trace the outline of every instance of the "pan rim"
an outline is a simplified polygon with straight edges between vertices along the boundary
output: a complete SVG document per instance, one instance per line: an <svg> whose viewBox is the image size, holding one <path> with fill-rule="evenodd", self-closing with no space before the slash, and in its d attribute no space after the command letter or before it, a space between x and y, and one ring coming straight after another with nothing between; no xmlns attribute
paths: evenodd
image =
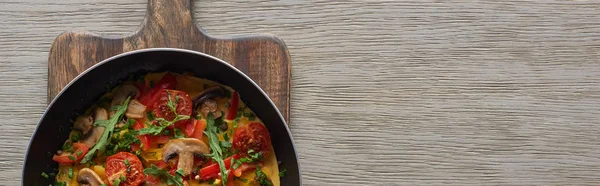
<svg viewBox="0 0 600 186"><path fill-rule="evenodd" d="M40 125L50 109L64 92L73 84L89 72L100 66L122 57L136 54L152 52L176 52L202 56L218 62L224 65L238 73L255 87L265 97L266 97L271 107L275 109L280 120L283 121L284 126L291 142L293 153L294 153L298 171L298 180L299 185L302 185L302 179L301 168L299 162L299 158L291 131L286 121L279 110L273 102L260 86L259 86L249 77L244 73L232 65L216 57L200 52L186 49L174 48L149 48L145 49L140 49L122 53L103 60L93 65L82 72L67 84L52 100L48 105L38 121L34 130L29 139L28 145L24 155L23 163L21 173L21 185L24 185L25 167L27 163L27 159L32 143L32 139L37 133Z"/></svg>

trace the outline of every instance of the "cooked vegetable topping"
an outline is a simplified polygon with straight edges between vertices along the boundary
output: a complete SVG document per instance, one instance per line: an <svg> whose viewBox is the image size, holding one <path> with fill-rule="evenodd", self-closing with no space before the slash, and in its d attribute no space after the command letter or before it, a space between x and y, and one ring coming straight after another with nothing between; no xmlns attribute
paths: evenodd
<svg viewBox="0 0 600 186"><path fill-rule="evenodd" d="M183 174L184 176L183 170L180 169L176 171L174 175L169 174L169 172L165 170L159 168L154 165L150 165L152 166L149 168L144 169L144 173L148 175L151 175L159 178L164 182L170 185L184 186L183 179Z"/></svg>
<svg viewBox="0 0 600 186"><path fill-rule="evenodd" d="M54 186L59 186L75 184L90 186L118 186L167 185L187 186L196 184L233 185L280 185L279 177L285 175L285 169L279 171L277 161L272 149L269 131L261 121L242 101L238 92L214 82L190 76L171 73L151 73L141 78L131 77L121 85L114 87L89 109L77 115L73 122L73 131L69 132L69 137L52 158L59 163L58 174L40 173L43 178L56 179Z"/></svg>
<svg viewBox="0 0 600 186"><path fill-rule="evenodd" d="M108 139L109 135L113 130L115 126L126 111L130 98L127 98L122 105L118 106L116 106L116 112L114 116L106 122L101 120L102 121L96 121L99 125L101 124L105 126L104 132L97 143L94 146L84 157L81 161L81 163L85 163L91 160L95 154L96 151L100 150L101 152L105 150L106 143Z"/></svg>

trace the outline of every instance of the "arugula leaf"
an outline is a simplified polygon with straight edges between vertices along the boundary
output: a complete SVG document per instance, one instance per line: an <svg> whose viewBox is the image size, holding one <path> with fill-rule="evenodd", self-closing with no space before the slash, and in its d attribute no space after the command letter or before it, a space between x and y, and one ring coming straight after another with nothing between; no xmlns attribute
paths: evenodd
<svg viewBox="0 0 600 186"><path fill-rule="evenodd" d="M105 129L102 135L98 141L94 146L95 147L91 148L81 161L81 163L86 163L92 159L95 154L96 151L102 152L105 150L107 141L109 137L111 132L114 130L115 126L124 114L127 109L129 101L130 101L130 97L128 97L121 106L115 106L119 108L117 110L113 117L107 121L105 126L104 124ZM94 123L99 122L98 120Z"/></svg>
<svg viewBox="0 0 600 186"><path fill-rule="evenodd" d="M159 126L152 125L148 125L148 127L147 128L143 128L139 130L138 131L138 135L149 134L154 135L158 135L162 133L167 127L179 121L186 120L190 118L190 116L184 115L178 115L171 121L169 121L163 118L156 118L156 121L158 121Z"/></svg>
<svg viewBox="0 0 600 186"><path fill-rule="evenodd" d="M164 170L159 168L154 165L150 165L152 166L149 168L144 169L144 173L147 175L152 175L161 179L161 181L165 182L170 185L184 186L183 181L183 174L184 174L182 169L180 169L176 171L174 176L170 174L167 170Z"/></svg>
<svg viewBox="0 0 600 186"><path fill-rule="evenodd" d="M212 152L209 156L215 161L218 163L220 169L221 175L222 185L225 186L227 181L227 177L228 177L223 157L223 152L221 148L217 134L218 128L219 127L215 125L214 117L211 111L206 118L207 122L207 128L204 132L207 136L209 140L209 145L212 151Z"/></svg>

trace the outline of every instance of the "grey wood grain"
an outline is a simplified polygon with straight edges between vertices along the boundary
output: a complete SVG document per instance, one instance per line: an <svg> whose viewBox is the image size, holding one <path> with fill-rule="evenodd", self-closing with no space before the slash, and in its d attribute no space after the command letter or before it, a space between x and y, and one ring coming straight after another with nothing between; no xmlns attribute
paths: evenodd
<svg viewBox="0 0 600 186"><path fill-rule="evenodd" d="M284 39L289 48L293 62L291 128L299 155L304 185L596 185L600 184L600 36L600 1L451 1L211 1L196 1L196 18L209 33L222 36L252 33L273 33ZM91 0L70 1L15 0L0 2L0 124L4 132L0 137L0 185L18 185L25 148L45 105L48 48L56 35L65 30L89 30L112 35L125 35L139 26L145 12L145 1Z"/></svg>

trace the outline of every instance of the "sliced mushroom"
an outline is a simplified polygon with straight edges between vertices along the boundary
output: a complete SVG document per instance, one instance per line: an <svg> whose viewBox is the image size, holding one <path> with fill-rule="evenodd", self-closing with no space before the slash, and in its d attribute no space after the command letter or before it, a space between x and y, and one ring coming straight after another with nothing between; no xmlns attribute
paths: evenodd
<svg viewBox="0 0 600 186"><path fill-rule="evenodd" d="M144 118L144 113L146 109L146 106L134 99L129 102L128 107L126 113L126 117L128 118L139 119Z"/></svg>
<svg viewBox="0 0 600 186"><path fill-rule="evenodd" d="M83 131L82 132L82 134L85 135L93 128L94 118L90 115L85 116L81 115L83 116L78 116L75 120L73 128L77 130Z"/></svg>
<svg viewBox="0 0 600 186"><path fill-rule="evenodd" d="M94 146L97 142L103 133L105 128L104 126L94 126L92 130L80 141L85 144L90 148ZM95 109L94 114L94 121L101 120L108 120L108 115L106 109L100 107Z"/></svg>
<svg viewBox="0 0 600 186"><path fill-rule="evenodd" d="M105 184L99 176L92 170L88 168L84 168L80 170L77 177L77 182L82 186L99 186L103 184Z"/></svg>
<svg viewBox="0 0 600 186"><path fill-rule="evenodd" d="M124 84L114 93L110 106L112 108L118 105L122 105L125 100L130 96L133 98L140 94L138 89L134 85L128 84ZM117 111L111 111L109 115L111 119Z"/></svg>
<svg viewBox="0 0 600 186"><path fill-rule="evenodd" d="M210 153L209 148L205 143L198 139L194 138L181 138L175 139L169 141L162 149L162 157L165 162L177 156L179 157L178 162L178 166L177 164L178 169L183 169L184 175L188 175L192 172L194 160L194 155L206 154Z"/></svg>
<svg viewBox="0 0 600 186"><path fill-rule="evenodd" d="M193 106L194 111L196 111L200 105L201 113L205 118L208 113L208 112L212 112L215 117L216 118L220 117L221 113L218 108L217 104L214 98L219 97L223 97L224 95L224 91L225 91L222 87L218 86L215 86L208 88L203 91L196 96L193 101L194 108Z"/></svg>
<svg viewBox="0 0 600 186"><path fill-rule="evenodd" d="M215 119L221 117L222 114L219 109L216 101L212 99L207 99L209 100L205 100L200 106L200 112L204 118L205 117L207 116L209 112L212 112Z"/></svg>

